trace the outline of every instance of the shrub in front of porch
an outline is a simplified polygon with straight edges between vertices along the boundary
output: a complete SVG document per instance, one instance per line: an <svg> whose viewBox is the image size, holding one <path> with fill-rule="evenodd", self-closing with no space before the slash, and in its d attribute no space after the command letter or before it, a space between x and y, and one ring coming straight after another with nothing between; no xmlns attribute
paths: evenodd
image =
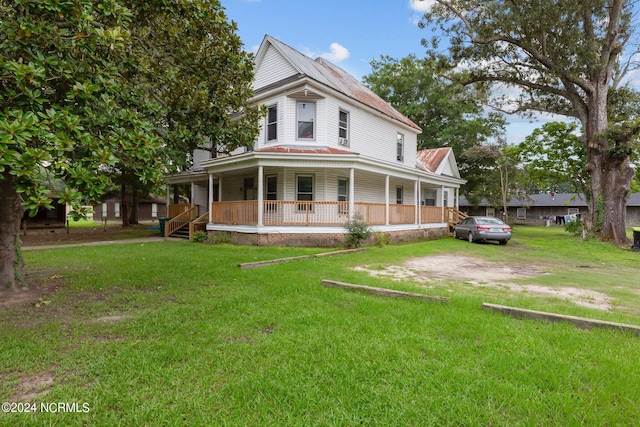
<svg viewBox="0 0 640 427"><path fill-rule="evenodd" d="M366 240L371 236L372 232L368 224L363 220L362 216L357 212L345 225L345 229L347 230L347 234L345 236L345 245L348 247L353 247L357 248Z"/></svg>

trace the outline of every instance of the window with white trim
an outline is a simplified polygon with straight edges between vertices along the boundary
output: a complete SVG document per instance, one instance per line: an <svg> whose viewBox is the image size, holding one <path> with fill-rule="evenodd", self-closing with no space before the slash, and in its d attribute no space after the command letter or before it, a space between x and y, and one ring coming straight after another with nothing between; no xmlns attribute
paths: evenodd
<svg viewBox="0 0 640 427"><path fill-rule="evenodd" d="M297 139L315 139L315 104L307 102L297 102Z"/></svg>
<svg viewBox="0 0 640 427"><path fill-rule="evenodd" d="M424 195L425 205L428 206L436 206L437 191L435 190L429 189L425 189L424 191Z"/></svg>
<svg viewBox="0 0 640 427"><path fill-rule="evenodd" d="M278 118L277 105L273 105L268 107L267 120L267 128L266 137L267 141L273 141L277 140L277 120Z"/></svg>
<svg viewBox="0 0 640 427"><path fill-rule="evenodd" d="M152 218L156 218L158 215L158 203L152 203L151 210L151 214Z"/></svg>
<svg viewBox="0 0 640 427"><path fill-rule="evenodd" d="M105 218L108 216L108 204L106 203L102 203L102 217Z"/></svg>
<svg viewBox="0 0 640 427"><path fill-rule="evenodd" d="M339 140L342 145L349 146L349 113L343 110L339 110Z"/></svg>
<svg viewBox="0 0 640 427"><path fill-rule="evenodd" d="M114 216L118 218L119 216L120 218L120 203L116 202L114 205Z"/></svg>
<svg viewBox="0 0 640 427"><path fill-rule="evenodd" d="M526 219L526 208L517 208L517 210L516 215L517 219L522 219L522 220Z"/></svg>
<svg viewBox="0 0 640 427"><path fill-rule="evenodd" d="M338 196L337 194L339 204L339 213L343 214L348 212L348 203L349 197L348 199L349 191L349 182L347 178L338 178Z"/></svg>
<svg viewBox="0 0 640 427"><path fill-rule="evenodd" d="M403 204L403 187L401 186L397 186L396 189L396 204Z"/></svg>
<svg viewBox="0 0 640 427"><path fill-rule="evenodd" d="M299 201L312 202L314 198L313 193L314 181L313 176L309 175L298 175L296 178L296 200ZM298 206L298 210L304 210L311 209L311 204L307 203L299 203Z"/></svg>
<svg viewBox="0 0 640 427"><path fill-rule="evenodd" d="M264 192L266 201L267 199L266 208L267 211L273 211L277 210L277 204L268 202L269 201L273 201L277 200L277 175L269 175L265 177L265 184Z"/></svg>
<svg viewBox="0 0 640 427"><path fill-rule="evenodd" d="M398 161L403 161L404 159L404 135L399 133L397 135L396 153L396 157Z"/></svg>

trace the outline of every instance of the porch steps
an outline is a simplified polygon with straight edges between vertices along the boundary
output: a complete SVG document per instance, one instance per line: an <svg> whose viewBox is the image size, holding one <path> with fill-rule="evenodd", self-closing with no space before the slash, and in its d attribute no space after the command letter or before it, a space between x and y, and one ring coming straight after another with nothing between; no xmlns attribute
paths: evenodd
<svg viewBox="0 0 640 427"><path fill-rule="evenodd" d="M179 229L170 234L171 235L168 237L177 238L189 239L189 227L187 226Z"/></svg>

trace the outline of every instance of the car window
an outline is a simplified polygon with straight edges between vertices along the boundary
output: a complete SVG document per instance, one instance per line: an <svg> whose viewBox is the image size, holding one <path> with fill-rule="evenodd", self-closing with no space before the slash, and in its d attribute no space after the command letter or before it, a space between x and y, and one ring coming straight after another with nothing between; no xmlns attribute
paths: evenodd
<svg viewBox="0 0 640 427"><path fill-rule="evenodd" d="M481 218L477 220L479 224L495 225L496 224L500 225L504 224L499 220L495 218Z"/></svg>

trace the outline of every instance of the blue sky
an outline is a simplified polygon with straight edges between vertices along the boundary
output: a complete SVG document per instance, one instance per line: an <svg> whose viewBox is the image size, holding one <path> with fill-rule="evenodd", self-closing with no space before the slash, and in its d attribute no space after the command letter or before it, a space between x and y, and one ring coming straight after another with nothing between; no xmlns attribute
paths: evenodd
<svg viewBox="0 0 640 427"><path fill-rule="evenodd" d="M426 49L420 44L423 38L430 39L433 35L426 29L420 29L417 24L425 9L434 0L234 0L220 0L229 19L238 23L238 33L247 51L255 52L267 33L312 58L320 56L341 67L358 79L371 72L370 62L383 56L399 59L412 54L422 58ZM541 118L532 124L529 120L510 116L506 139L511 143L518 143L544 122Z"/></svg>

